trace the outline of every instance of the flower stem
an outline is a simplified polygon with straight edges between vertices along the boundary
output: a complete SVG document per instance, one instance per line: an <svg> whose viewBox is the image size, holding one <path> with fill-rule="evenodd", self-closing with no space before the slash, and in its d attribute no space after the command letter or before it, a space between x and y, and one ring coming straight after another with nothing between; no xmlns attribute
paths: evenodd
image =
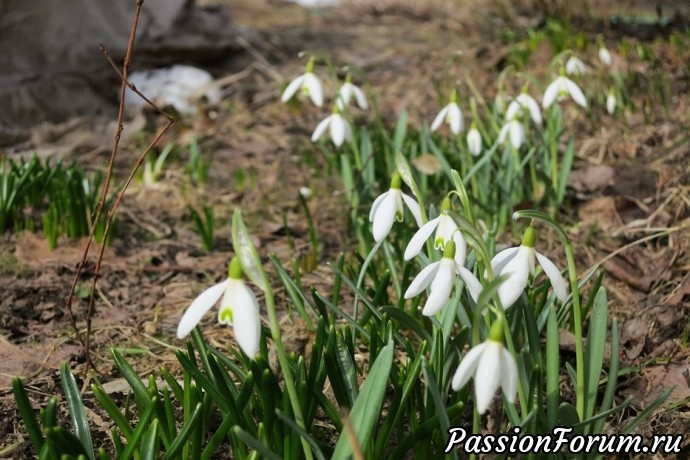
<svg viewBox="0 0 690 460"><path fill-rule="evenodd" d="M568 239L565 243L565 250L567 261L569 278L573 302L573 318L575 338L576 354L576 408L580 421L584 420L585 408L585 391L584 362L582 323L582 313L578 285L578 281L572 245Z"/></svg>
<svg viewBox="0 0 690 460"><path fill-rule="evenodd" d="M265 286L264 290L270 329L276 352L280 365L282 371L285 384L291 403L297 425L306 431L304 420L292 373L284 346L282 340L280 326L277 317L274 296L268 278L262 269ZM300 437L306 460L313 460L311 448L306 439Z"/></svg>

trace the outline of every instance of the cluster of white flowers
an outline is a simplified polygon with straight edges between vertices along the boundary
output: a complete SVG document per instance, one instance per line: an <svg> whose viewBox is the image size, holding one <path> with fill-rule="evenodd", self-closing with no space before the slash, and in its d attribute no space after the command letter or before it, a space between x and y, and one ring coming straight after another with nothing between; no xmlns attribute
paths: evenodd
<svg viewBox="0 0 690 460"><path fill-rule="evenodd" d="M464 266L467 253L467 243L450 213L452 205L449 194L442 202L438 216L421 225L419 204L400 190L401 183L399 174L395 173L391 182L391 188L375 200L370 213L375 241L380 241L388 235L395 220L402 221L403 215L402 202L406 203L420 227L409 242L404 253L404 260L410 260L419 254L427 241L433 235L433 248L444 251L441 259L427 264L412 281L404 294L406 300L430 290L422 309L422 316L433 316L447 306L458 277L463 281L471 298L477 302L482 290L482 284L472 271ZM502 386L507 400L512 403L515 396L517 376L515 361L512 355L502 347L502 326L496 326L492 331L488 340L472 349L461 362L452 381L452 387L457 390L464 386L472 375L476 376L475 390L477 410L481 413L485 412L498 386ZM566 284L557 267L546 257L535 250L536 230L530 226L524 233L521 245L500 251L490 262L494 276L505 276L505 280L498 286L498 296L501 306L506 309L514 305L535 275L535 266L537 260L551 283L556 298L563 302L568 298ZM494 324L501 324L499 318Z"/></svg>
<svg viewBox="0 0 690 460"><path fill-rule="evenodd" d="M361 110L368 110L368 102L364 93L359 87L352 83L352 75L348 73L346 79L337 92L331 114L318 124L311 137L312 142L318 141L328 129L332 141L336 147L341 147L344 141L352 141L352 129L349 122L341 113L346 111L353 99ZM315 106L319 107L323 106L323 86L314 73L315 58L311 58L308 62L304 74L294 79L284 90L281 97L282 102L288 102L301 90L302 94L308 95Z"/></svg>

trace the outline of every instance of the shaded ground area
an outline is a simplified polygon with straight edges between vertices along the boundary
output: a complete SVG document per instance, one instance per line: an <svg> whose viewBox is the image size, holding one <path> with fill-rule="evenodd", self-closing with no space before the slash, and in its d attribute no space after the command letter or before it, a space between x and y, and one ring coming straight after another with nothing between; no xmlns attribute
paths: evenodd
<svg viewBox="0 0 690 460"><path fill-rule="evenodd" d="M497 73L514 59L520 49L510 37L522 37L525 26L540 27L543 17L519 3L506 12L503 1L481 10L461 9L452 2L389 2L309 12L296 5L276 1L228 2L240 30L237 41L243 53L208 70L233 82L224 89L223 103L193 119L177 123L161 145L173 140L181 147L162 178L155 186L132 184L119 215L116 236L107 252L99 285L93 327L93 356L102 383L114 379L108 348L121 348L143 377L164 366L176 369L174 332L182 311L206 284L221 278L231 250L229 219L233 208L241 207L261 254L275 253L286 264L312 265L306 220L298 202L299 187L308 186L314 191L309 203L322 245L314 270L302 277L303 285L328 290L333 273L325 264L351 247L342 189L321 152L308 139L324 112L306 106L292 110L279 102L281 84L302 72L304 62L295 56L303 49L313 49L365 70L376 95L376 108L391 126L402 110L408 110L413 127L432 119L439 107L435 89L452 81L473 81L485 98L495 95ZM600 104L590 115L567 115L576 121L568 128L576 140L577 157L569 205L560 211L574 241L581 275L600 264L606 272L605 284L621 328L624 365L631 369L617 397L635 396L633 407L619 417L632 417L668 385L676 387L669 400L672 405L641 427L641 434L687 433L690 395L690 314L690 133L689 56L665 37L679 29L655 21L621 28L609 20L613 10L603 5L596 22L576 21L582 36L594 42L599 32L612 49L621 38L631 45L627 60L615 63L637 75L629 95L640 109L615 119L605 116ZM51 253L40 235L25 233L0 236L0 446L11 458L26 458L27 452L9 388L12 374L26 376L31 397L39 404L58 391L58 365L68 359L87 387L90 378L63 305L85 242L62 240ZM91 169L105 168L109 138L88 125L76 125L64 135L41 139L31 147L46 155L58 153ZM118 176L123 178L161 120L148 114L131 126L117 163ZM213 254L205 253L191 223L189 206L199 209L212 204L218 221ZM211 164L208 181L200 188L182 172L194 137ZM545 82L551 50L542 46L530 52L528 70ZM93 266L91 261L83 273L74 307L82 328ZM206 336L217 347L234 346L231 332L206 318ZM301 351L311 339L303 329L285 321L290 348ZM649 48L653 59L642 59L634 44ZM543 251L563 264L563 255L547 247ZM564 339L564 360L575 358ZM682 31L685 11L673 16Z"/></svg>

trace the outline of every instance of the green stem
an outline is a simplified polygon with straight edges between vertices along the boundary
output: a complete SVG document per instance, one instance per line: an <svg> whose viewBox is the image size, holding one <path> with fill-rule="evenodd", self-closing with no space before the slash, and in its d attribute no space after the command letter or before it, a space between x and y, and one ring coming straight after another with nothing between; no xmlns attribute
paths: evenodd
<svg viewBox="0 0 690 460"><path fill-rule="evenodd" d="M582 322L582 313L578 285L578 281L573 251L570 241L567 241L565 245L565 251L567 259L569 279L573 301L573 316L576 352L576 408L580 421L584 420L585 408L585 391L584 360Z"/></svg>
<svg viewBox="0 0 690 460"><path fill-rule="evenodd" d="M265 298L271 334L283 375L286 389L287 389L297 425L306 431L304 420L292 373L284 346L282 341L280 325L276 313L275 301L270 283L266 274L262 271L262 275L265 287ZM300 437L306 460L313 460L311 448L306 438Z"/></svg>

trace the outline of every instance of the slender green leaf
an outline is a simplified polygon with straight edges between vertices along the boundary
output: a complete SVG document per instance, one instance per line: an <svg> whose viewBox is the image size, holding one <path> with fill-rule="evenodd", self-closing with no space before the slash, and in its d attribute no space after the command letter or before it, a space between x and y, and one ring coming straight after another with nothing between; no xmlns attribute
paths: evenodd
<svg viewBox="0 0 690 460"><path fill-rule="evenodd" d="M63 363L60 368L61 380L62 385L74 429L74 433L84 447L90 459L94 460L94 450L90 431L89 422L86 416L85 410L79 389L67 363Z"/></svg>

